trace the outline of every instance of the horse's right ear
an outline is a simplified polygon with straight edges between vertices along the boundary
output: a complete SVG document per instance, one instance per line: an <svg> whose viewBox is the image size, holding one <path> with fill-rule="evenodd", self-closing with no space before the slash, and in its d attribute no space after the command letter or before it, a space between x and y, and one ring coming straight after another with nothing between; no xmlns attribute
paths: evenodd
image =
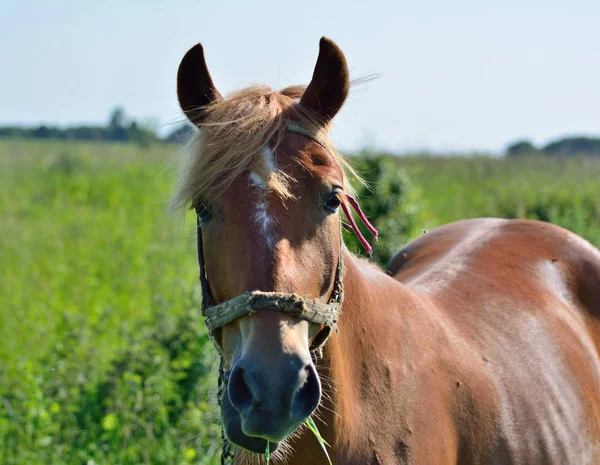
<svg viewBox="0 0 600 465"><path fill-rule="evenodd" d="M344 54L336 44L326 37L322 37L319 46L319 53L312 79L300 101L303 106L313 111L320 120L326 124L337 114L347 97L349 90L349 72Z"/></svg>
<svg viewBox="0 0 600 465"><path fill-rule="evenodd" d="M200 124L205 117L204 110L207 105L222 99L220 94L214 85L206 64L202 45L198 43L187 52L180 64L177 77L177 91L179 103L181 108L191 122L195 124Z"/></svg>

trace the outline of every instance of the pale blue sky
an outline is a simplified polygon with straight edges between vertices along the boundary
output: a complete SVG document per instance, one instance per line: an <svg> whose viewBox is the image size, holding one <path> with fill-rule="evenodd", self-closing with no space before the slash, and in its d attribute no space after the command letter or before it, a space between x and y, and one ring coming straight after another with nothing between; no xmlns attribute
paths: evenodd
<svg viewBox="0 0 600 465"><path fill-rule="evenodd" d="M0 9L0 123L49 123L104 122L112 106L120 103L134 118L157 118L163 131L181 118L175 95L175 74L181 57L195 42L202 41L215 83L223 94L252 83L265 83L278 88L309 81L315 63L321 34L335 40L345 53L354 78L379 72L380 78L354 90L335 122L333 137L340 148L354 149L366 144L398 151L422 149L461 151L473 149L500 151L508 141L527 136L539 144L566 134L600 134L600 0L408 1L233 1L132 1L2 0Z"/></svg>

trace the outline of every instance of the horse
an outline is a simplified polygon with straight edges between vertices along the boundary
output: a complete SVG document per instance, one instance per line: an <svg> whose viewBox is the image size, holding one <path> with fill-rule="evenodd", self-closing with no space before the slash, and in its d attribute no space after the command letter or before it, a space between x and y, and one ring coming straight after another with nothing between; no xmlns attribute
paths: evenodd
<svg viewBox="0 0 600 465"><path fill-rule="evenodd" d="M445 465L600 464L600 252L585 240L560 227L543 222L487 218L462 220L430 231L401 248L385 270L349 252L341 238L342 211L354 227L349 205L366 221L354 199L349 179L357 174L331 144L327 131L350 91L349 72L344 54L332 40L322 37L311 83L275 91L265 86L252 86L222 98L209 73L201 43L190 49L179 64L176 93L182 110L198 129L187 147L189 155L174 197L176 205L194 207L198 220L198 254L207 326L222 359L220 399L223 434L237 464L257 463L268 448L273 462L300 465L329 463L319 443L304 425L313 417L335 465L385 465L394 464Z"/></svg>

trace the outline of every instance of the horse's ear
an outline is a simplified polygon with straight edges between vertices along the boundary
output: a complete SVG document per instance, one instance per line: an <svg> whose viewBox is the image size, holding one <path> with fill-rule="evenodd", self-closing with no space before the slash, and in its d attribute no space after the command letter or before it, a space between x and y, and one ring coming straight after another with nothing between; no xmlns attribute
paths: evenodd
<svg viewBox="0 0 600 465"><path fill-rule="evenodd" d="M303 106L310 109L315 112L321 121L326 124L335 116L342 106L348 94L349 88L349 74L345 56L338 46L332 41L326 37L322 37L319 46L319 54L312 79L305 92L300 102Z"/></svg>
<svg viewBox="0 0 600 465"><path fill-rule="evenodd" d="M204 118L204 109L209 104L222 99L220 94L214 85L206 64L202 45L198 43L187 52L180 64L177 77L177 91L179 103L181 108L191 122L195 124L201 123Z"/></svg>

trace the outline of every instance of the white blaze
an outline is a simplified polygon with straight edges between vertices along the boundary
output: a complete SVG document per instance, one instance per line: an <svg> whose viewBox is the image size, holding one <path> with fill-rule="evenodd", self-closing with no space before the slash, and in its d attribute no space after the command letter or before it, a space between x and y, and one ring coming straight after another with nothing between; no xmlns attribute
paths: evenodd
<svg viewBox="0 0 600 465"><path fill-rule="evenodd" d="M267 190L267 181L254 172L251 172L249 176L252 184L263 189L259 199L255 207L253 218L260 229L269 249L272 249L274 245L275 239L271 226L274 220L268 213ZM270 174L276 172L275 157L273 152L268 146L262 149L262 155Z"/></svg>

